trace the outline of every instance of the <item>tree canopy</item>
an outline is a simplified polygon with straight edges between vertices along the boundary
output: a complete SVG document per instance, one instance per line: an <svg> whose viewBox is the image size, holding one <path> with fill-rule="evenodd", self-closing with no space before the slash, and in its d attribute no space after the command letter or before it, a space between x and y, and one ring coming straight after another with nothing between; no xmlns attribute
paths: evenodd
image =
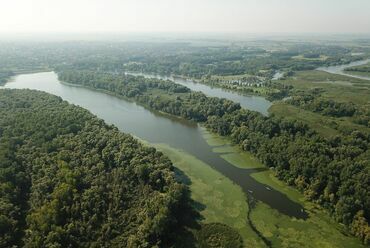
<svg viewBox="0 0 370 248"><path fill-rule="evenodd" d="M147 247L168 246L173 234L177 229L180 208L186 205L186 190L184 186L176 182L171 161L161 153L150 147L144 146L131 136L120 132L115 127L107 125L86 110L69 104L58 97L40 92L28 90L0 90L0 247L22 246L27 247Z"/></svg>

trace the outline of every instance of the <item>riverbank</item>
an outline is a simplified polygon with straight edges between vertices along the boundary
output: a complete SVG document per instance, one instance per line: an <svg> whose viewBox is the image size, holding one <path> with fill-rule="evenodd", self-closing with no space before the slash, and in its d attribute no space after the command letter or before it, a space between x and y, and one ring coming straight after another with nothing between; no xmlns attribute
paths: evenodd
<svg viewBox="0 0 370 248"><path fill-rule="evenodd" d="M215 222L225 224L234 228L240 233L244 241L245 247L266 247L247 222L247 214L249 208L246 197L241 188L226 177L215 170L209 165L189 154L180 150L172 148L166 144L150 144L170 158L177 170L176 171L181 181L189 186L191 191L191 196L194 201L194 207L201 213L201 223L211 223Z"/></svg>
<svg viewBox="0 0 370 248"><path fill-rule="evenodd" d="M328 213L318 205L308 201L301 193L283 183L274 176L272 171L265 171L252 174L255 179L269 187L281 191L291 199L303 205L310 216L307 220L300 220L284 215L260 202L256 202L253 206L249 206L245 196L241 189L226 177L213 169L208 165L183 151L172 148L165 144L150 144L170 158L176 168L183 174L182 179L191 189L191 196L202 216L201 222L206 223L217 222L226 224L238 230L243 237L246 247L267 247L257 235L246 221L247 213L250 212L250 220L259 233L271 243L271 247L305 247L352 248L363 247L356 238L348 236L346 229L341 225L332 220ZM214 149L222 147L237 161L243 161L245 154L241 154L237 147L233 146L226 138L210 133L204 129L204 136L209 142L214 144ZM237 162L232 165L241 167ZM250 168L257 167L253 163ZM249 158L252 162L254 158Z"/></svg>
<svg viewBox="0 0 370 248"><path fill-rule="evenodd" d="M290 199L302 205L308 213L309 217L305 220L293 218L280 213L261 202L257 202L251 209L250 217L253 224L256 228L266 239L270 241L272 247L310 247L315 248L320 247L335 248L364 247L355 237L351 237L345 227L333 220L328 212L318 205L307 200L303 194L276 178L273 170L266 170L264 171L252 173L252 177L269 188L282 192ZM229 162L236 167L252 168L261 168L262 164L249 154L244 153L238 146L233 145L230 139L226 137L222 137L203 129L203 134L209 144L214 147L214 151L218 153Z"/></svg>
<svg viewBox="0 0 370 248"><path fill-rule="evenodd" d="M0 86L4 86L7 83L11 81L16 77L20 75L38 73L46 72L50 72L53 71L49 68L38 68L34 69L30 69L22 70L21 69L9 71L7 74L8 75L2 75L0 71Z"/></svg>

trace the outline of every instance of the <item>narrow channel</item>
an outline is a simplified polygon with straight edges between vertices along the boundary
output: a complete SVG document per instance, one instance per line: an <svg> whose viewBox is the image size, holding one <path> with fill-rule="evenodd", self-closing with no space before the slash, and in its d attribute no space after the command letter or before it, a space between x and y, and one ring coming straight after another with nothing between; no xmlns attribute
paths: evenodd
<svg viewBox="0 0 370 248"><path fill-rule="evenodd" d="M346 73L345 69L348 68L356 66L364 65L370 62L370 59L365 59L367 60L364 60L352 62L348 64L332 66L324 67L320 67L315 70L324 71L333 74L341 75L359 79L368 80L370 80L370 77L367 76L355 75L347 73Z"/></svg>
<svg viewBox="0 0 370 248"><path fill-rule="evenodd" d="M184 85L194 91L198 91L202 92L206 95L212 97L226 98L227 99L240 104L244 108L254 111L260 112L262 114L266 116L268 115L268 109L271 107L272 103L264 98L260 96L246 95L240 94L217 87L213 87L203 84L195 82L189 79L184 79L179 77L169 76L165 76L152 74L138 73L130 73L126 73L128 74L138 76L142 76L146 78L156 78L164 80L170 80L178 84Z"/></svg>

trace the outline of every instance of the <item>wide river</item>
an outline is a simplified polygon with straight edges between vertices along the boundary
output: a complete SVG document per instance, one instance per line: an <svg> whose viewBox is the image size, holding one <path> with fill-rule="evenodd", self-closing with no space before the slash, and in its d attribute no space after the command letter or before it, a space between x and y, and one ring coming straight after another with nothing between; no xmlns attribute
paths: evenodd
<svg viewBox="0 0 370 248"><path fill-rule="evenodd" d="M153 74L137 73L131 73L131 72L127 74L138 76L142 76L146 78L156 78L164 80L170 80L176 83L187 87L194 91L199 91L204 93L205 95L213 97L225 98L232 101L240 104L244 108L255 111L259 112L266 116L268 115L268 109L271 107L272 103L264 98L259 96L245 95L240 94L230 91L216 87L212 87L204 84L194 82L194 81L178 77L170 76L165 76Z"/></svg>
<svg viewBox="0 0 370 248"><path fill-rule="evenodd" d="M80 106L88 110L109 124L113 124L118 127L121 131L132 134L151 143L164 143L174 148L183 150L209 165L229 178L243 189L244 192L255 199L263 202L282 213L297 218L307 218L307 214L298 203L292 201L283 194L279 192L269 188L253 179L250 174L262 170L260 169L241 169L234 166L222 158L219 154L212 151L212 147L207 143L202 134L202 129L195 123L166 116L156 113L136 104L104 93L80 87L76 87L63 84L58 81L57 76L54 72L43 72L45 73L26 74L17 76L10 82L6 84L3 88L16 88L21 89L26 88L40 90L59 96L69 102Z"/></svg>

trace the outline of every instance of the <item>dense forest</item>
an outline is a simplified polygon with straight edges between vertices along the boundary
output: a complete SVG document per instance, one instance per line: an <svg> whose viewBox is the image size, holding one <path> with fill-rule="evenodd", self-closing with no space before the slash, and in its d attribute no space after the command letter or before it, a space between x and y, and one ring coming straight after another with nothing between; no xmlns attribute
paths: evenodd
<svg viewBox="0 0 370 248"><path fill-rule="evenodd" d="M172 83L121 74L116 74L86 71L67 70L59 72L59 78L66 82L111 92L120 96L132 98L150 108L203 123L211 130L221 135L228 135L245 150L251 152L267 166L274 170L277 176L289 184L295 186L305 194L307 198L320 204L329 210L337 221L345 224L353 234L361 238L365 244L370 241L370 229L369 225L370 213L370 181L370 155L369 151L370 139L369 134L358 131L354 131L348 134L329 138L324 138L298 121L291 121L273 116L265 117L258 113L242 109L239 105L225 99L207 97L203 94L186 89L176 90L170 87L158 86ZM346 109L350 106L334 105L325 103L323 107L334 109L327 114L352 114L341 111L341 107Z"/></svg>
<svg viewBox="0 0 370 248"><path fill-rule="evenodd" d="M160 247L170 247L176 231L180 230L179 215L183 215L188 202L187 190L183 185L176 182L171 161L161 153L152 148L144 146L131 136L120 132L115 127L106 125L86 110L69 104L58 97L40 92L28 90L0 90L0 247Z"/></svg>

